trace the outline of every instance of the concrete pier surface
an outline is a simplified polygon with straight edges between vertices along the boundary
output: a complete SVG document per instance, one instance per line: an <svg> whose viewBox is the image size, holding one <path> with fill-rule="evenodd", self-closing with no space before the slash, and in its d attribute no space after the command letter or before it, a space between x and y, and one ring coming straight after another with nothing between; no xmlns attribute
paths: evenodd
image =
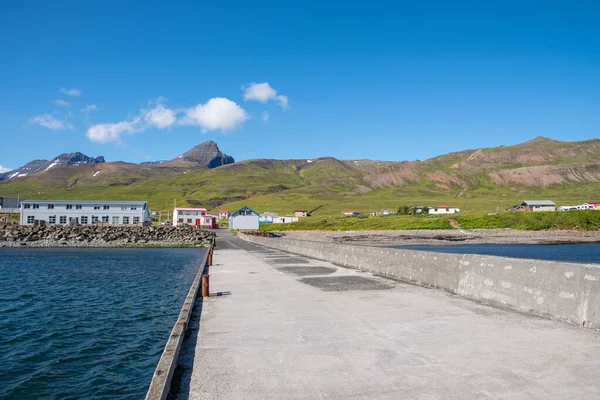
<svg viewBox="0 0 600 400"><path fill-rule="evenodd" d="M213 296L202 301L191 324L191 336L185 341L180 355L179 380L173 397L181 399L593 399L600 398L600 332L559 322L495 308L443 292L390 280L316 260L247 243L223 231L219 231L213 265L210 269L210 288Z"/></svg>

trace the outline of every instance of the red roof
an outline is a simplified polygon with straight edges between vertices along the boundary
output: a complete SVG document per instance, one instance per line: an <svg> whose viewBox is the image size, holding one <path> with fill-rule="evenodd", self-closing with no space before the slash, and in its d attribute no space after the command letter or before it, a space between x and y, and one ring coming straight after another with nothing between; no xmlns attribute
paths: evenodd
<svg viewBox="0 0 600 400"><path fill-rule="evenodd" d="M295 210L293 211L295 212L309 212L307 210L299 209Z"/></svg>
<svg viewBox="0 0 600 400"><path fill-rule="evenodd" d="M433 207L436 208L457 208L453 206L440 205Z"/></svg>
<svg viewBox="0 0 600 400"><path fill-rule="evenodd" d="M585 204L596 205L600 205L600 202L588 202Z"/></svg>

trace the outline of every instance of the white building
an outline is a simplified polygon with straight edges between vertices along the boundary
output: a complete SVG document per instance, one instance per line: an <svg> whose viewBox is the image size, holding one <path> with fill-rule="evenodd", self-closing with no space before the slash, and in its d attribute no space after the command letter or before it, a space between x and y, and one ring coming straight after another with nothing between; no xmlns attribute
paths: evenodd
<svg viewBox="0 0 600 400"><path fill-rule="evenodd" d="M280 216L272 218L272 223L275 224L280 224L287 223L298 222L299 217L283 216Z"/></svg>
<svg viewBox="0 0 600 400"><path fill-rule="evenodd" d="M230 215L229 220L229 228L232 230L259 230L259 221L260 215L255 211L246 206L244 206Z"/></svg>
<svg viewBox="0 0 600 400"><path fill-rule="evenodd" d="M219 219L228 219L229 217L229 211L227 210L219 210Z"/></svg>
<svg viewBox="0 0 600 400"><path fill-rule="evenodd" d="M556 205L553 201L547 200L525 200L520 206L521 210L532 212L556 211Z"/></svg>
<svg viewBox="0 0 600 400"><path fill-rule="evenodd" d="M43 221L47 224L54 225L84 225L100 223L114 225L126 225L142 223L150 220L150 214L147 201L113 201L65 200L21 200L20 225L33 225L35 221Z"/></svg>
<svg viewBox="0 0 600 400"><path fill-rule="evenodd" d="M432 207L428 209L428 213L431 214L450 214L459 213L460 209L456 207L441 205L433 207Z"/></svg>

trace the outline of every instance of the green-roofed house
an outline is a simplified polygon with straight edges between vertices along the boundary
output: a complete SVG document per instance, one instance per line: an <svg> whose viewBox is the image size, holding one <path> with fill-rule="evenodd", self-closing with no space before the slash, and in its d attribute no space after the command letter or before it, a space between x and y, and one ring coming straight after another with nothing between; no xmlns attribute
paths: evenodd
<svg viewBox="0 0 600 400"><path fill-rule="evenodd" d="M260 214L248 207L245 206L232 213L229 218L229 226L230 230L236 230L240 231L247 230L259 230L259 220Z"/></svg>

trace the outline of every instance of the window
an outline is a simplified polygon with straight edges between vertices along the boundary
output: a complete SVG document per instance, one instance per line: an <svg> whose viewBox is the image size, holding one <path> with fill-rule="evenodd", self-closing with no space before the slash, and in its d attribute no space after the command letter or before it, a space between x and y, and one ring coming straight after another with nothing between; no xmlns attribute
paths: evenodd
<svg viewBox="0 0 600 400"><path fill-rule="evenodd" d="M27 223L30 224L34 223L34 216L30 216L32 215L28 216L27 217Z"/></svg>
<svg viewBox="0 0 600 400"><path fill-rule="evenodd" d="M100 210L100 206L94 206L94 210Z"/></svg>
<svg viewBox="0 0 600 400"><path fill-rule="evenodd" d="M126 206L122 206L121 209L123 211L127 210L127 207Z"/></svg>
<svg viewBox="0 0 600 400"><path fill-rule="evenodd" d="M82 209L82 205L75 205L75 208L79 210Z"/></svg>
<svg viewBox="0 0 600 400"><path fill-rule="evenodd" d="M191 224L192 223L192 219L190 218L188 218L187 221L188 224Z"/></svg>
<svg viewBox="0 0 600 400"><path fill-rule="evenodd" d="M88 217L86 216L82 216L81 219L81 224L88 224Z"/></svg>
<svg viewBox="0 0 600 400"><path fill-rule="evenodd" d="M119 224L119 217L117 216L113 216L112 219L112 224Z"/></svg>
<svg viewBox="0 0 600 400"><path fill-rule="evenodd" d="M133 224L138 224L140 221L140 217L133 217Z"/></svg>
<svg viewBox="0 0 600 400"><path fill-rule="evenodd" d="M183 212L182 211L178 211L178 215L183 215Z"/></svg>
<svg viewBox="0 0 600 400"><path fill-rule="evenodd" d="M47 207L47 209L54 209L54 205L52 204L48 204Z"/></svg>
<svg viewBox="0 0 600 400"><path fill-rule="evenodd" d="M123 224L129 224L129 218L128 216L124 216L123 219Z"/></svg>
<svg viewBox="0 0 600 400"><path fill-rule="evenodd" d="M183 223L184 221L184 219L183 218L179 218L178 221L178 223Z"/></svg>
<svg viewBox="0 0 600 400"><path fill-rule="evenodd" d="M104 205L103 208L105 210L109 210L110 206L106 205Z"/></svg>
<svg viewBox="0 0 600 400"><path fill-rule="evenodd" d="M73 207L73 205L71 204L67 204L66 207L67 210L71 210Z"/></svg>
<svg viewBox="0 0 600 400"><path fill-rule="evenodd" d="M32 204L32 208L35 209L39 209L39 204Z"/></svg>
<svg viewBox="0 0 600 400"><path fill-rule="evenodd" d="M137 210L137 208L135 207L131 207L132 212L133 211Z"/></svg>
<svg viewBox="0 0 600 400"><path fill-rule="evenodd" d="M48 221L49 224L56 224L56 216L49 216Z"/></svg>
<svg viewBox="0 0 600 400"><path fill-rule="evenodd" d="M96 216L92 216L91 218L92 224L96 224L98 221L98 217Z"/></svg>
<svg viewBox="0 0 600 400"><path fill-rule="evenodd" d="M31 205L29 204L25 204L22 206L26 209L30 209L31 207Z"/></svg>
<svg viewBox="0 0 600 400"><path fill-rule="evenodd" d="M109 216L102 216L102 222L104 223L108 223L109 221Z"/></svg>
<svg viewBox="0 0 600 400"><path fill-rule="evenodd" d="M66 224L67 222L67 217L65 216L60 216L59 219L60 224Z"/></svg>

